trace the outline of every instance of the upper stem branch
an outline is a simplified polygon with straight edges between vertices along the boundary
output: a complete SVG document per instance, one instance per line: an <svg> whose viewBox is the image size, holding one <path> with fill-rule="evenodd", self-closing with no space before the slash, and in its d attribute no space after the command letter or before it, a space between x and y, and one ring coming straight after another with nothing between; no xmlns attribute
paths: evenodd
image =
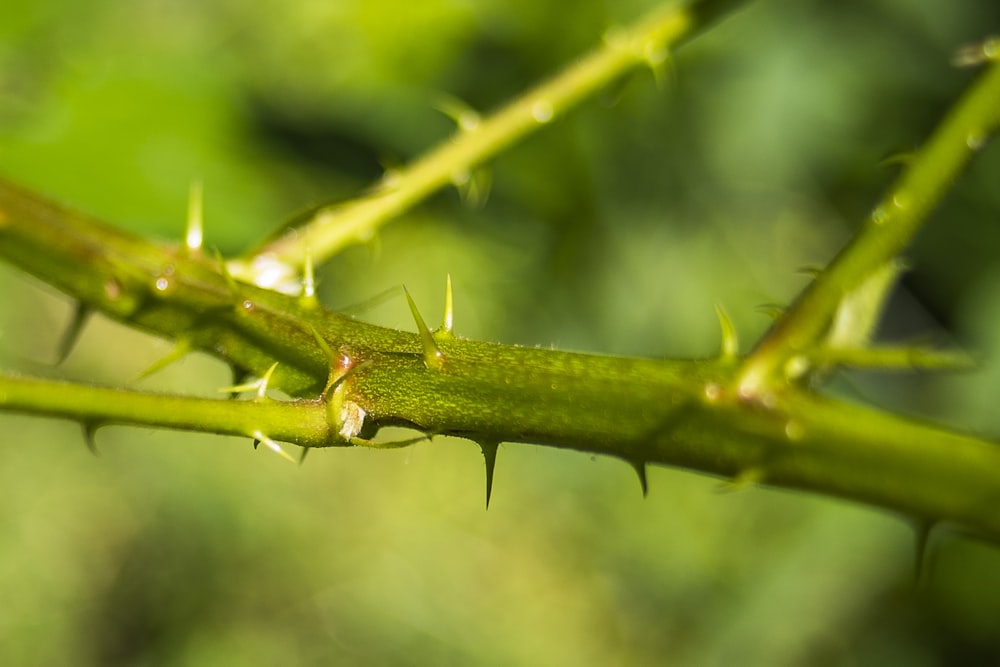
<svg viewBox="0 0 1000 667"><path fill-rule="evenodd" d="M294 284L308 253L318 265L346 245L370 238L377 228L440 189L469 176L470 170L492 158L509 146L561 116L568 110L636 67L647 66L655 68L663 66L671 48L703 28L712 20L743 0L703 0L682 8L659 8L629 28L610 31L602 46L565 70L522 95L487 118L472 117L461 122L453 136L407 167L390 172L366 195L350 201L323 207L302 227L292 229L274 241L256 250L253 255L229 262L229 270L235 277L266 287Z"/></svg>
<svg viewBox="0 0 1000 667"><path fill-rule="evenodd" d="M742 391L748 397L776 382L781 384L787 362L818 344L826 333L834 314L843 298L898 255L911 240L951 183L974 154L982 148L1000 123L1000 62L994 62L981 76L944 119L923 147L910 158L904 171L864 222L862 228L779 319L746 360L740 380Z"/></svg>

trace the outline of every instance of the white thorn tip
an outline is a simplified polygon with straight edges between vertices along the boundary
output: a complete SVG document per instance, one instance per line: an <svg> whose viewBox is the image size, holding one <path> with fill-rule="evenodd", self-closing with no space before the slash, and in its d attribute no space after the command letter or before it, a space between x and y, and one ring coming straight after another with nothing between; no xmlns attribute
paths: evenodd
<svg viewBox="0 0 1000 667"><path fill-rule="evenodd" d="M283 449L279 444L258 430L253 433L252 436L255 440L265 445L283 458L295 464L296 460L283 450Z"/></svg>
<svg viewBox="0 0 1000 667"><path fill-rule="evenodd" d="M193 181L190 187L186 236L186 245L189 250L194 251L198 251L202 248L203 242L203 189L200 181Z"/></svg>
<svg viewBox="0 0 1000 667"><path fill-rule="evenodd" d="M453 318L454 314L453 299L453 292L452 279L449 272L446 279L446 286L444 312L440 333L449 336L453 333Z"/></svg>

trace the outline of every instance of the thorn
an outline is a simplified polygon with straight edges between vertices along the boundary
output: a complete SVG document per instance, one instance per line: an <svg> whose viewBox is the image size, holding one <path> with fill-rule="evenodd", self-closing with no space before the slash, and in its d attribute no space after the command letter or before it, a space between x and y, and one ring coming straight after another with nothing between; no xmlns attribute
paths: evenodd
<svg viewBox="0 0 1000 667"><path fill-rule="evenodd" d="M185 241L187 250L192 253L198 252L201 250L203 242L203 189L200 181L193 181L190 186L189 195L187 225Z"/></svg>
<svg viewBox="0 0 1000 667"><path fill-rule="evenodd" d="M266 398L266 394L269 382L272 375L279 363L275 361L259 379L247 383L224 387L217 389L221 393L229 393L233 395L251 391L256 391L256 399L259 400Z"/></svg>
<svg viewBox="0 0 1000 667"><path fill-rule="evenodd" d="M246 379L250 377L250 371L231 363L230 368L232 380L232 386L236 387L245 384ZM234 399L238 397L241 392L237 391L230 391L230 398Z"/></svg>
<svg viewBox="0 0 1000 667"><path fill-rule="evenodd" d="M462 202L471 208L480 208L485 204L489 196L492 185L492 173L487 167L480 167L472 170L461 170L454 173L451 182L456 188Z"/></svg>
<svg viewBox="0 0 1000 667"><path fill-rule="evenodd" d="M675 88L677 84L677 77L676 64L669 50L663 44L658 44L653 40L649 40L642 48L641 54L647 66L653 75L654 83L659 90Z"/></svg>
<svg viewBox="0 0 1000 667"><path fill-rule="evenodd" d="M719 321L721 329L721 337L720 356L724 359L732 360L737 358L739 353L739 346L737 333L731 319L721 305L716 305L716 311Z"/></svg>
<svg viewBox="0 0 1000 667"><path fill-rule="evenodd" d="M451 276L449 272L446 279L446 286L444 312L441 327L434 332L438 338L453 338L453 292Z"/></svg>
<svg viewBox="0 0 1000 667"><path fill-rule="evenodd" d="M910 164L913 160L915 155L915 151L899 151L882 158L876 165L880 167L902 166L904 167Z"/></svg>
<svg viewBox="0 0 1000 667"><path fill-rule="evenodd" d="M403 290L416 325L422 342L424 362L428 369L440 371L443 367L444 358L431 333L419 312L416 305L407 289L403 285Z"/></svg>
<svg viewBox="0 0 1000 667"><path fill-rule="evenodd" d="M914 522L915 538L914 583L918 587L926 584L929 574L930 546L930 540L931 534L935 526L933 522L926 520L919 520Z"/></svg>
<svg viewBox="0 0 1000 667"><path fill-rule="evenodd" d="M269 367L260 380L257 392L257 399L262 399L266 398L266 394L269 382L274 372L278 365L277 361Z"/></svg>
<svg viewBox="0 0 1000 667"><path fill-rule="evenodd" d="M325 339L323 339L316 328L310 325L309 329L321 350L327 358L329 366L329 370L327 382L322 392L322 396L325 396L349 375L350 371L338 375L341 365L340 361L329 346Z"/></svg>
<svg viewBox="0 0 1000 667"><path fill-rule="evenodd" d="M348 440L352 445L375 449L399 449L408 447L421 442L428 441L432 438L432 434L423 434L416 437L401 440L385 441L378 441L357 437L353 437Z"/></svg>
<svg viewBox="0 0 1000 667"><path fill-rule="evenodd" d="M317 306L315 273L313 259L310 246L307 241L305 248L305 253L303 267L303 271L301 301L305 307L309 308Z"/></svg>
<svg viewBox="0 0 1000 667"><path fill-rule="evenodd" d="M258 449L260 443L260 439L254 438L252 442L252 446L255 451Z"/></svg>
<svg viewBox="0 0 1000 667"><path fill-rule="evenodd" d="M399 291L397 287L390 287L370 297L358 302L342 307L335 309L341 313L353 317L368 311L382 304L399 295Z"/></svg>
<svg viewBox="0 0 1000 667"><path fill-rule="evenodd" d="M302 447L299 458L298 463L301 466L304 462L311 448L309 447Z"/></svg>
<svg viewBox="0 0 1000 667"><path fill-rule="evenodd" d="M965 45L958 49L952 58L951 62L954 67L967 67L976 66L1000 58L1000 37L992 37L982 42Z"/></svg>
<svg viewBox="0 0 1000 667"><path fill-rule="evenodd" d="M95 456L99 456L100 454L96 444L96 432L101 426L101 424L94 422L82 422L81 425L85 444L90 452Z"/></svg>
<svg viewBox="0 0 1000 667"><path fill-rule="evenodd" d="M823 271L823 267L817 266L803 266L798 268L795 272L799 274L807 276L813 279L817 278Z"/></svg>
<svg viewBox="0 0 1000 667"><path fill-rule="evenodd" d="M450 96L443 96L435 106L436 109L453 120L461 131L470 132L478 129L481 121L480 115L470 106L458 99Z"/></svg>
<svg viewBox="0 0 1000 667"><path fill-rule="evenodd" d="M264 435L259 429L252 434L256 447L256 443L261 443L265 445L283 458L295 464L295 459L290 456L278 443Z"/></svg>
<svg viewBox="0 0 1000 667"><path fill-rule="evenodd" d="M772 320L777 320L785 313L785 306L773 303L766 304L760 304L755 309L759 312L769 316Z"/></svg>
<svg viewBox="0 0 1000 667"><path fill-rule="evenodd" d="M719 489L721 491L737 491L746 489L747 487L761 483L765 477L765 472L763 468L758 466L754 466L745 469L739 472L729 480L722 482Z"/></svg>
<svg viewBox="0 0 1000 667"><path fill-rule="evenodd" d="M73 348L78 341L84 327L93 311L92 309L81 302L77 302L72 319L59 344L57 354L56 366L61 365L68 357Z"/></svg>
<svg viewBox="0 0 1000 667"><path fill-rule="evenodd" d="M146 378L172 364L188 354L191 350L191 342L187 339L178 339L172 350L163 357L149 366L138 376L137 380L141 380Z"/></svg>
<svg viewBox="0 0 1000 667"><path fill-rule="evenodd" d="M648 489L647 466L646 462L637 460L631 462L638 476L642 492L643 498L648 497Z"/></svg>
<svg viewBox="0 0 1000 667"><path fill-rule="evenodd" d="M477 442L481 450L485 460L486 472L486 507L488 510L491 498L495 467L499 443L488 441Z"/></svg>

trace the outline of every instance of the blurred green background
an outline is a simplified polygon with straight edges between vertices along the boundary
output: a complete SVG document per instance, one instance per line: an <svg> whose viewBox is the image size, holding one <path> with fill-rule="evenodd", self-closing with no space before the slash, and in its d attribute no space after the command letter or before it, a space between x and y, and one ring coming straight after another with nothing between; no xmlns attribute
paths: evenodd
<svg viewBox="0 0 1000 667"><path fill-rule="evenodd" d="M0 663L7 665L910 665L995 664L1000 657L1000 551L941 529L932 534L926 582L913 586L914 532L903 519L844 503L772 490L720 491L720 481L669 469L650 470L650 498L642 500L632 469L616 461L516 444L501 447L492 507L483 512L483 457L469 442L441 439L400 451L320 451L298 469L242 440L111 427L98 433L101 457L90 456L73 424L0 414ZM445 274L456 280L457 331L463 336L608 353L674 357L712 354L719 344L714 304L726 305L748 345L768 324L758 305L787 302L805 283L797 269L827 262L895 174L880 161L919 143L975 74L948 64L954 49L1000 29L1000 6L991 0L946 3L912 0L754 2L679 52L661 87L642 71L493 161L490 200L478 208L445 191L386 228L372 245L347 249L322 269L321 298L330 307L345 307L405 282L429 317L441 307ZM404 163L449 134L451 122L434 108L448 95L486 112L593 46L608 27L640 16L651 2L315 0L34 0L0 6L0 173L144 235L180 239L190 182L206 186L207 242L231 254L249 247L308 205L355 194L389 165ZM999 436L997 334L1000 329L1000 151L993 145L979 156L908 256L914 267L891 307L885 337L926 336L981 352L983 371L959 377L846 377L837 388L857 398ZM170 345L97 318L62 369L50 367L72 307L66 298L7 267L0 267L0 368L207 395L230 381L223 364L197 354L138 384L135 377ZM411 329L405 305L396 298L363 314L373 321Z"/></svg>

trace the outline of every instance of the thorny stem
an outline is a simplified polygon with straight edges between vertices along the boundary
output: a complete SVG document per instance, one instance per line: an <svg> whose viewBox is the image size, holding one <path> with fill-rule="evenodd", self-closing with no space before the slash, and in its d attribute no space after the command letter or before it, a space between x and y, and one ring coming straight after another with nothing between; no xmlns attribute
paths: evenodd
<svg viewBox="0 0 1000 667"><path fill-rule="evenodd" d="M92 428L113 424L134 425L251 437L257 432L265 433L272 439L307 446L325 446L338 443L329 433L326 405L320 400L303 400L284 402L269 400L252 401L197 398L87 385L48 380L0 375L0 408L11 411L76 420Z"/></svg>
<svg viewBox="0 0 1000 667"><path fill-rule="evenodd" d="M475 440L492 456L498 442L537 443L617 456L640 468L648 461L846 498L897 511L925 522L950 522L1000 540L1000 447L995 443L819 396L804 385L784 383L779 370L787 358L817 344L842 298L898 252L976 146L997 123L1000 74L994 65L942 126L894 188L867 226L745 361L733 358L731 343L717 360L625 359L483 343L423 330L420 335L376 327L324 309L311 298L295 298L235 282L222 265L194 250L151 243L0 181L0 255L77 298L83 306L215 355L258 376L278 362L271 384L303 399L287 403L237 402L162 396L0 376L0 409L76 419L89 428L113 421L287 439L312 447L365 437L385 425L407 425L429 435L448 434ZM747 382L769 391L746 394Z"/></svg>
<svg viewBox="0 0 1000 667"><path fill-rule="evenodd" d="M914 236L952 182L974 154L981 150L1000 123L1000 62L993 62L950 112L922 148L913 155L903 172L865 221L860 231L778 320L773 328L758 344L746 361L739 381L742 393L748 397L759 394L775 383L781 384L789 361L819 345L842 299L899 254Z"/></svg>
<svg viewBox="0 0 1000 667"><path fill-rule="evenodd" d="M369 239L376 229L440 189L470 177L470 172L514 143L556 119L588 97L593 95L632 69L645 66L656 68L664 65L671 49L743 0L702 0L681 8L659 8L629 28L612 30L607 34L604 45L557 75L527 92L490 116L482 119L474 115L459 120L459 127L452 137L407 167L390 172L366 195L350 201L323 207L302 227L294 228L249 256L229 262L229 271L239 279L268 288L297 286L298 273L310 253L314 264L320 264L346 245Z"/></svg>

